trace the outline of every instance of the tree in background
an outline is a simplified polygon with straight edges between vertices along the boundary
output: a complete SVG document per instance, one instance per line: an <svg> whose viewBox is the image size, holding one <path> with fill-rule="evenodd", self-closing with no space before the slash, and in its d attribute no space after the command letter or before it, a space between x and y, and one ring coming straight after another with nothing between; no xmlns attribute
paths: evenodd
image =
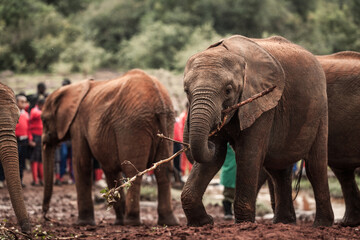
<svg viewBox="0 0 360 240"><path fill-rule="evenodd" d="M344 50L360 51L360 0L225 0L221 1L213 0L87 0L16 0L0 0L0 71L8 69L17 72L54 72L58 73L75 72L90 72L102 68L125 70L135 67L148 68L163 68L168 70L181 72L188 57L204 49L213 42L230 35L237 34L258 38L281 35L303 46L316 54L327 54Z"/></svg>

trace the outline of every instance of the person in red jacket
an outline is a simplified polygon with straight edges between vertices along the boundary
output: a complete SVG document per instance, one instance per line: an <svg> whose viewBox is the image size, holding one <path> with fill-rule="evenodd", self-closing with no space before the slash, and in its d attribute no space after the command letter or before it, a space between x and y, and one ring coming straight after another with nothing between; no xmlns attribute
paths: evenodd
<svg viewBox="0 0 360 240"><path fill-rule="evenodd" d="M16 126L15 133L17 139L18 149L19 166L21 183L23 178L23 171L25 168L25 160L28 155L28 146L30 145L34 146L36 144L32 140L32 136L29 130L29 114L25 109L27 105L27 97L23 94L18 94L16 97L17 105L20 111L20 116L18 122ZM4 188L4 184L5 176L0 162L0 188ZM25 187L25 184L22 183L22 187Z"/></svg>
<svg viewBox="0 0 360 240"><path fill-rule="evenodd" d="M30 157L33 180L34 181L30 184L34 186L43 185L42 178L43 180L43 169L41 153L41 137L43 129L43 126L41 118L41 111L44 104L45 100L44 98L39 98L37 102L37 105L32 109L31 110L30 115L29 126L35 145L33 149Z"/></svg>
<svg viewBox="0 0 360 240"><path fill-rule="evenodd" d="M185 153L182 153L181 156L180 165L182 174L184 175L188 175L192 168L192 165L187 158ZM187 114L188 102L186 106L187 107L186 110L185 110L181 113L179 117L180 131L183 132L185 124L186 124Z"/></svg>
<svg viewBox="0 0 360 240"><path fill-rule="evenodd" d="M15 133L17 139L18 147L19 165L21 182L23 178L23 171L25 168L25 160L28 155L28 146L35 146L35 142L33 142L33 138L29 128L29 116L28 112L26 112L25 108L27 105L27 101L26 96L22 95L17 95L17 105L20 111L20 116L18 122L16 126ZM25 186L22 182L22 186L25 187Z"/></svg>

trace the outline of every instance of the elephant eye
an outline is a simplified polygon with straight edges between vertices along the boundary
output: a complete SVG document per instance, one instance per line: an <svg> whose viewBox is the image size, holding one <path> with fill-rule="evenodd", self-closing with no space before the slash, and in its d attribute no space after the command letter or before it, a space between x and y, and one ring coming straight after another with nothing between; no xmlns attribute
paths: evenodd
<svg viewBox="0 0 360 240"><path fill-rule="evenodd" d="M189 90L188 89L184 89L184 93L185 92L188 97L189 95Z"/></svg>
<svg viewBox="0 0 360 240"><path fill-rule="evenodd" d="M228 85L225 90L225 92L227 96L231 94L232 90L232 86L230 85Z"/></svg>

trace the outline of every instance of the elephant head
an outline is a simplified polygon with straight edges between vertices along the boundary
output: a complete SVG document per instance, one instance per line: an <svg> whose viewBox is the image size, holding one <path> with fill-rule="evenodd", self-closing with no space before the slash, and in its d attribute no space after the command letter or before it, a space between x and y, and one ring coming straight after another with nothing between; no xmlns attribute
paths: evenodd
<svg viewBox="0 0 360 240"><path fill-rule="evenodd" d="M16 104L14 94L12 90L6 86L0 83L0 159L3 166L11 201L17 218L22 231L25 232L30 232L31 230L29 218L25 207L21 184L19 171L18 148L15 133L15 129L19 116L19 110Z"/></svg>
<svg viewBox="0 0 360 240"><path fill-rule="evenodd" d="M264 112L268 111L276 106L282 95L285 83L284 70L277 60L254 40L241 36L233 36L210 46L208 49L193 56L187 62L184 74L184 89L187 95L190 105L188 117L188 126L184 131L184 139L189 141L191 148L191 152L189 157L201 163L213 161L220 152L217 147L208 137L210 131L218 126L222 119L222 110L241 101L245 100L255 94L275 85L275 90L269 94L250 103L244 106L237 111L237 116L239 120L239 129L243 130L251 126ZM236 115L232 115L227 122Z"/></svg>
<svg viewBox="0 0 360 240"><path fill-rule="evenodd" d="M52 193L54 160L55 150L59 142L66 139L71 125L77 113L80 104L88 92L90 87L90 80L80 82L61 87L46 98L42 113L43 128L42 143L42 156L44 167L44 188L43 211L45 214L48 210Z"/></svg>

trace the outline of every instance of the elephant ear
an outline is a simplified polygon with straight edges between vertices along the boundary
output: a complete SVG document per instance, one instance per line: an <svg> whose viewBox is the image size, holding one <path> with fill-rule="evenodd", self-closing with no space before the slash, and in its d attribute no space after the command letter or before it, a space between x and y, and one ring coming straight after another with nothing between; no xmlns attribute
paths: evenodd
<svg viewBox="0 0 360 240"><path fill-rule="evenodd" d="M243 130L251 126L264 112L268 111L276 106L282 95L285 83L285 76L284 71L280 63L267 51L262 47L253 41L243 36L234 36L223 41L223 43L228 50L240 56L245 59L244 81L242 93L239 100L243 101L264 90L273 86L277 86L274 90L268 94L250 103L243 106L239 109L238 114L240 125L240 129Z"/></svg>
<svg viewBox="0 0 360 240"><path fill-rule="evenodd" d="M57 94L53 98L54 100L52 106L52 113L55 117L55 121L58 139L63 139L68 131L70 126L74 119L78 111L80 104L84 98L87 94L90 88L90 80L87 80L64 86L52 94Z"/></svg>

